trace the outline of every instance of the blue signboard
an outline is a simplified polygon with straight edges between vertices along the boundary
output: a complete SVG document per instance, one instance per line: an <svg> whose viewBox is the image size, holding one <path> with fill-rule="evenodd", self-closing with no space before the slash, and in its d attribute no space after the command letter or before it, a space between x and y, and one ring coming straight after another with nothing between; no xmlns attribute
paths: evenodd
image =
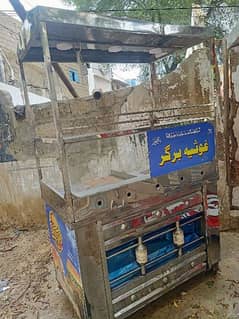
<svg viewBox="0 0 239 319"><path fill-rule="evenodd" d="M61 274L62 278L68 286L70 285L73 289L77 290L81 289L81 281L79 259L77 246L75 234L74 230L71 230L62 220L58 214L54 211L46 204L46 210L50 241L52 249L53 259L56 268Z"/></svg>
<svg viewBox="0 0 239 319"><path fill-rule="evenodd" d="M150 173L151 177L157 177L178 170L187 168L209 162L214 160L215 155L215 151L214 128L212 124L207 122L178 126L174 127L149 131L147 133L148 148L150 169Z"/></svg>

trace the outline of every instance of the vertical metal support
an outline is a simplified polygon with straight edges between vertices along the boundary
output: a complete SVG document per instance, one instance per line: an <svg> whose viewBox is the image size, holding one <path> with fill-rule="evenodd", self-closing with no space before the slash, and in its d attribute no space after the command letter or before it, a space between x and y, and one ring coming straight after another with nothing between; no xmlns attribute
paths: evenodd
<svg viewBox="0 0 239 319"><path fill-rule="evenodd" d="M36 134L34 122L34 113L31 107L30 102L29 96L27 88L26 81L25 73L23 63L19 60L18 59L20 71L21 85L21 89L23 98L25 105L25 111L26 117L29 121L32 129L33 142L34 146L34 151L35 155L36 163L39 179L39 181L42 180L42 172L40 163L40 159L38 155L36 144Z"/></svg>
<svg viewBox="0 0 239 319"><path fill-rule="evenodd" d="M52 64L48 40L47 29L45 22L41 22L40 25L41 45L42 43L44 62L45 66L48 80L49 91L49 95L51 102L52 110L54 125L55 125L57 142L59 151L60 163L62 173L65 196L65 199L70 206L72 206L72 198L71 193L70 180L67 167L65 145L63 139L63 134L60 122L60 117L57 99L57 95L54 80L54 69Z"/></svg>
<svg viewBox="0 0 239 319"><path fill-rule="evenodd" d="M25 75L23 63L19 60L19 65L21 81L21 87L20 87L22 92L22 96L25 103L25 112L26 116L29 120L33 121L33 112L30 105L30 101L27 88Z"/></svg>
<svg viewBox="0 0 239 319"><path fill-rule="evenodd" d="M102 227L101 223L96 221L92 221L88 224L82 225L81 222L74 224L79 254L80 258L79 257L82 280L85 293L86 304L88 311L88 317L95 319L113 319L112 299L109 286L109 282L106 261L104 244L103 240Z"/></svg>
<svg viewBox="0 0 239 319"><path fill-rule="evenodd" d="M109 317L112 319L113 317L113 312L112 297L109 280L108 274L109 276L108 269L106 255L105 247L104 242L104 237L102 223L101 221L97 221L97 230L99 241L101 256L102 263L102 267L104 278L105 288L105 292L107 301Z"/></svg>
<svg viewBox="0 0 239 319"><path fill-rule="evenodd" d="M217 185L216 181L206 184L204 184L202 189L203 197L203 204L205 215L205 222L206 220L205 226L206 230L207 248L207 255L208 269L212 269L215 267L216 270L217 265L220 260L220 231L219 226L213 226L208 224L208 223L210 216L208 204L208 194L216 196L215 197L215 201L217 197ZM219 216L217 215L218 216L213 216L213 218L219 218ZM218 213L219 215L219 207L217 207L218 209Z"/></svg>
<svg viewBox="0 0 239 319"><path fill-rule="evenodd" d="M235 145L236 139L234 135L232 124L232 120L234 115L234 110L235 94L235 90L233 80L232 78L233 74L232 49L229 49L228 52L228 89L229 95L228 99L229 99L230 112L229 116L228 127L230 131L228 132L229 136L229 146L230 151L229 162L229 175L230 173L229 182L229 208L231 209L235 208L232 206L234 206L232 201L233 197L233 187L231 179L231 172L233 161L235 158L236 153L236 149Z"/></svg>
<svg viewBox="0 0 239 319"><path fill-rule="evenodd" d="M79 49L76 53L76 57L77 63L81 65L82 61L81 60L80 50Z"/></svg>
<svg viewBox="0 0 239 319"><path fill-rule="evenodd" d="M225 156L226 174L226 178L227 184L230 188L230 143L229 139L230 133L229 135L230 127L229 123L230 111L229 88L229 58L227 46L227 41L225 38L223 41L223 88L224 102L223 100L224 108L224 126L225 146Z"/></svg>
<svg viewBox="0 0 239 319"><path fill-rule="evenodd" d="M230 106L229 101L229 83L228 76L229 78L228 69L228 57L226 40L224 41L219 40L219 44L223 49L224 66L223 83L224 85L223 92L221 92L221 83L220 74L217 61L216 54L216 40L211 40L212 62L214 73L214 102L216 107L215 112L216 125L217 141L219 145L222 145L220 149L217 144L218 154L221 156L217 158L220 159L225 163L225 169L218 165L218 160L216 163L217 170L221 176L225 176L225 188L223 192L223 197L221 197L222 207L229 208L231 205L230 173L230 150L229 135L230 137L229 128L229 110ZM229 220L228 217L229 211L227 209L222 217L228 224ZM221 133L220 135L217 133ZM224 150L223 152L220 150Z"/></svg>
<svg viewBox="0 0 239 319"><path fill-rule="evenodd" d="M208 235L207 218L208 205L207 202L207 185L205 182L202 186L201 190L202 192L202 202L204 215L203 216L203 221L202 225L203 229L203 234L205 234L206 242L206 246L207 254L208 256Z"/></svg>
<svg viewBox="0 0 239 319"><path fill-rule="evenodd" d="M156 82L157 78L156 71L155 63L153 62L151 63L150 64L150 94L153 106L153 109L156 109L157 103L156 96L155 98ZM154 112L150 113L150 119L151 127L155 126L154 125Z"/></svg>

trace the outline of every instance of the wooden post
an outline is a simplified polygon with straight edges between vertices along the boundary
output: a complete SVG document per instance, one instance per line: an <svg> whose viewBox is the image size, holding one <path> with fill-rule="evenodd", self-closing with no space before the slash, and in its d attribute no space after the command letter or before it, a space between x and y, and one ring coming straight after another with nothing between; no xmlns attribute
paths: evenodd
<svg viewBox="0 0 239 319"><path fill-rule="evenodd" d="M47 29L45 22L41 22L40 25L41 45L42 43L44 62L48 79L49 95L51 102L53 118L54 123L56 131L57 144L59 153L59 157L63 181L64 189L64 195L65 199L70 206L72 206L72 200L71 191L70 180L67 167L66 157L65 144L64 144L62 128L60 122L60 116L58 104L57 97L56 89L54 81L54 69L52 64L48 40Z"/></svg>

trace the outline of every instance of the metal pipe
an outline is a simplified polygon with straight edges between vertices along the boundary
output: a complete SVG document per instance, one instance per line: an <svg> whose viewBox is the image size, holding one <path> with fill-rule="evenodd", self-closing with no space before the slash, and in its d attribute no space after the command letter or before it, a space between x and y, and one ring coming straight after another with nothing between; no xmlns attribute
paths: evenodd
<svg viewBox="0 0 239 319"><path fill-rule="evenodd" d="M133 119L128 119L120 121L111 122L107 122L106 120L110 120L116 118L114 117L120 116L118 117L129 116L122 114L118 115L114 115L114 114L105 117L97 117L97 116L89 118L88 119L84 118L81 120L84 125L84 128L90 127L95 124L95 126L97 127L97 124L96 125L97 120L103 120L103 118L105 122L101 124L98 124L99 127L100 126L109 125L124 124L128 124L138 122L146 121L150 120L150 116L151 112L145 112L144 117ZM172 118L184 116L188 116L198 114L203 114L212 113L212 111L210 110L203 110L205 111L200 111L192 113L179 114L175 114L168 116L155 117L155 121L158 120L168 118ZM64 130L75 128L81 128L78 123L78 126L70 127L63 127ZM134 114L135 117L141 115L139 114ZM88 123L85 122L87 121ZM89 124L87 125L84 124Z"/></svg>
<svg viewBox="0 0 239 319"><path fill-rule="evenodd" d="M156 72L155 63L153 62L151 63L150 64L150 94L153 106L153 109L156 109L157 103L155 95L155 91L156 87L155 83L157 79ZM150 118L151 127L154 127L154 118L153 113Z"/></svg>
<svg viewBox="0 0 239 319"><path fill-rule="evenodd" d="M136 134L142 132L146 132L151 127L148 125L142 127L129 129L115 130L103 132L82 134L80 135L68 136L64 137L64 141L66 144L70 144L92 140L95 140L105 138L109 138L123 136ZM208 117L202 117L204 118L199 117L201 118L190 119L190 124L194 123L198 123L199 121L212 120L212 118ZM167 127L172 124L182 123L182 120L177 119L172 122L167 121L167 124L163 124ZM157 123L156 122L155 127L162 125L162 124L163 123ZM166 118L165 116L164 119Z"/></svg>
<svg viewBox="0 0 239 319"><path fill-rule="evenodd" d="M224 108L224 128L225 144L225 157L226 177L226 181L228 186L230 187L231 183L230 172L231 167L230 158L230 122L229 124L230 118L230 104L229 89L230 91L229 84L229 65L230 53L228 52L227 45L227 41L225 38L223 41L223 83L223 90L224 102L223 100Z"/></svg>
<svg viewBox="0 0 239 319"><path fill-rule="evenodd" d="M146 264L146 266L148 266L156 262L157 262L162 259L171 255L172 254L177 252L178 250L179 249L175 249L162 256L156 258ZM136 271L140 270L141 267L137 267L137 268L117 278L109 282L111 283L111 284L116 282L130 275L131 274L135 273ZM190 246L190 245L199 241L204 238L206 237L202 236L198 238L189 243L185 244L182 248L184 248Z"/></svg>
<svg viewBox="0 0 239 319"><path fill-rule="evenodd" d="M165 254L162 256L160 256L154 259L147 263L147 266L159 261L160 260L173 254L174 252L175 254L178 250L179 249L175 249L171 251L166 254Z"/></svg>
<svg viewBox="0 0 239 319"><path fill-rule="evenodd" d="M175 230L176 228L177 227L173 227L165 231L150 237L145 240L141 241L144 243L148 243L147 242L158 238L159 237L164 235ZM107 259L110 259L116 256L129 250L137 247L138 245L139 244L134 244L132 245L131 245L122 250L119 251L109 256L107 256ZM180 225L181 227L196 221L202 219L202 216L198 216L200 217L197 217Z"/></svg>
<svg viewBox="0 0 239 319"><path fill-rule="evenodd" d="M133 123L137 123L145 121L150 121L151 124L151 117L149 112L149 118L135 119L130 120L126 120L115 122L103 123L99 125L95 124L96 129L98 127L96 126L113 125L128 124ZM211 111L209 109L208 111L198 112L193 113L181 114L172 115L168 116L154 117L154 123L158 121L159 120L168 119L178 117L186 116L190 116L198 114L207 113L211 113ZM97 118L95 119L92 118L92 122L90 126L91 128L98 119ZM89 127L89 125L87 126L85 126L85 128Z"/></svg>
<svg viewBox="0 0 239 319"><path fill-rule="evenodd" d="M59 153L61 170L62 174L64 189L64 195L65 199L69 205L69 207L72 207L72 200L71 191L70 180L67 167L65 146L64 143L62 130L60 122L60 116L58 104L57 99L57 95L54 80L54 69L51 60L50 50L49 47L47 31L47 27L45 22L40 22L40 27L41 45L42 43L44 62L45 66L47 75L49 91L49 95L51 102L54 123L56 131L57 142Z"/></svg>

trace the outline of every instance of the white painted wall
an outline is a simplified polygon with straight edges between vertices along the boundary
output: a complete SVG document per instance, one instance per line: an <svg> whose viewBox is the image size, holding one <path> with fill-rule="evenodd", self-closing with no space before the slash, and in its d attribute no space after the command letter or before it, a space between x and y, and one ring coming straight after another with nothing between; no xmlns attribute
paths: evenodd
<svg viewBox="0 0 239 319"><path fill-rule="evenodd" d="M112 90L112 82L111 84L112 79L112 75L109 73L102 72L98 64L93 63L95 64L91 64L91 68L88 69L88 75L89 91L89 95L92 95L93 91L96 90L100 90L103 92L108 92Z"/></svg>
<svg viewBox="0 0 239 319"><path fill-rule="evenodd" d="M22 105L24 105L23 96L22 98L21 90L18 88L14 86L10 85L0 82L0 91L8 92L10 95L12 99L13 106ZM50 101L49 99L39 95L29 92L29 96L30 102L31 105L43 103L46 103Z"/></svg>

